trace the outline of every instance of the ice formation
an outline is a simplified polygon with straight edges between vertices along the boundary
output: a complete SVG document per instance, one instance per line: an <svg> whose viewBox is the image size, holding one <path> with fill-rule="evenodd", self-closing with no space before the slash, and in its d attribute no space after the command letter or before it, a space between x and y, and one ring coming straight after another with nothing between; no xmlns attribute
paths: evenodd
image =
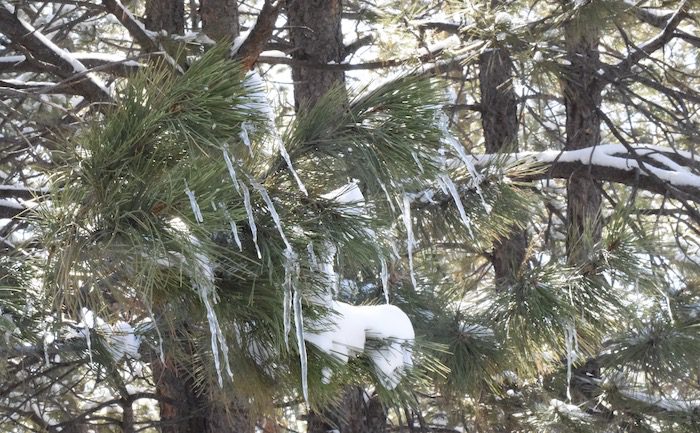
<svg viewBox="0 0 700 433"><path fill-rule="evenodd" d="M248 188L243 182L239 181L240 188L243 193L244 205L248 219L251 232L253 240L256 250L258 258L262 258L261 252L258 244L257 237L257 227L255 221L254 215L250 198L250 193Z"/></svg>
<svg viewBox="0 0 700 433"><path fill-rule="evenodd" d="M404 194L403 201L402 218L406 229L407 237L407 249L409 264L410 277L414 288L418 287L417 286L415 275L413 259L413 251L415 247L415 240L412 226L411 209L410 211L411 201L409 194Z"/></svg>

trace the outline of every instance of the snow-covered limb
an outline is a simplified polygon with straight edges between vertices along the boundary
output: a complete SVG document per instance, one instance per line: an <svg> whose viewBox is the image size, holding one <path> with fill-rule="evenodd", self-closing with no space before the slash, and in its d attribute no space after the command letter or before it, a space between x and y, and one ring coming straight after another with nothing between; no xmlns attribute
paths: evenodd
<svg viewBox="0 0 700 433"><path fill-rule="evenodd" d="M175 70L182 73L183 71L174 58L170 56L157 38L155 33L150 31L145 28L144 24L134 17L128 9L118 0L103 0L102 2L108 11L114 15L119 21L145 50L149 52L158 52L162 54L166 62Z"/></svg>
<svg viewBox="0 0 700 433"><path fill-rule="evenodd" d="M642 391L630 389L618 389L619 392L624 398L653 407L654 409L669 412L692 413L700 409L700 400L690 400L676 399L650 394Z"/></svg>
<svg viewBox="0 0 700 433"><path fill-rule="evenodd" d="M630 152L623 144L605 144L594 147L568 151L525 152L506 155L484 155L474 156L474 165L478 168L482 168L496 161L502 161L508 164L524 163L542 165L544 170L530 171L515 180L527 181L551 178L560 178L567 179L577 171L584 170L591 173L597 180L615 182L635 186L655 193L664 194L678 190L687 195L686 199L700 203L700 157L690 152L673 149L668 147L649 145L637 145Z"/></svg>
<svg viewBox="0 0 700 433"><path fill-rule="evenodd" d="M90 74L85 66L67 51L57 46L48 38L14 13L16 8L6 1L1 1L0 6L0 25L4 34L11 39L13 43L21 46L29 52L35 59L45 64L42 69L69 81L70 85L80 94L95 102L108 102L112 100L109 92L99 80Z"/></svg>
<svg viewBox="0 0 700 433"><path fill-rule="evenodd" d="M136 60L127 58L122 56L102 53L87 53L73 52L71 55L89 69L118 76L127 76L137 72L143 65ZM25 55L0 56L0 73L45 72L45 66L26 61Z"/></svg>

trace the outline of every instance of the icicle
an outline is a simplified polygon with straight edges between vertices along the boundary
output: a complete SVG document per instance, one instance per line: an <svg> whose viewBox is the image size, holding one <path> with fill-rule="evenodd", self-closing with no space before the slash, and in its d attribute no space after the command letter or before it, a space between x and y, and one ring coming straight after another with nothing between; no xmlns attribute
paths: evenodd
<svg viewBox="0 0 700 433"><path fill-rule="evenodd" d="M288 250L292 250L291 245L286 237L282 228L281 220L271 199L266 189L259 183L251 179L251 183L254 188L259 192L266 204L281 237L285 245Z"/></svg>
<svg viewBox="0 0 700 433"><path fill-rule="evenodd" d="M249 223L250 228L257 254L258 258L261 259L262 257L260 249L257 240L257 227L255 223L253 211L251 203L249 191L247 187L244 183L239 181L239 184L243 193L244 202L244 206L248 217Z"/></svg>
<svg viewBox="0 0 700 433"><path fill-rule="evenodd" d="M308 193L304 185L298 175L292 164L290 156L287 151L281 139L278 137L278 142L280 153L287 165L294 178L297 183L300 190L308 197Z"/></svg>
<svg viewBox="0 0 700 433"><path fill-rule="evenodd" d="M237 226L235 222L226 208L224 203L220 203L220 207L223 209L224 215L227 219L230 225L231 230L233 238L236 244L241 252L243 251L242 244L238 234Z"/></svg>
<svg viewBox="0 0 700 433"><path fill-rule="evenodd" d="M203 223L203 217L200 209L195 197L194 193L190 190L186 181L185 182L185 192L189 199L190 203L195 219L199 223Z"/></svg>
<svg viewBox="0 0 700 433"><path fill-rule="evenodd" d="M388 267L386 259L382 256L380 256L381 268L381 278L385 299L386 303L389 304L389 280Z"/></svg>
<svg viewBox="0 0 700 433"><path fill-rule="evenodd" d="M295 281L299 273L299 269L298 256L289 245L284 251L285 261L284 267L285 269L285 277L283 287L284 293L283 304L283 314L284 336L285 348L289 349L288 337L291 329L291 318L290 305L292 302L292 294L295 289Z"/></svg>
<svg viewBox="0 0 700 433"><path fill-rule="evenodd" d="M228 352L228 346L221 328L215 311L213 305L217 301L215 293L214 276L214 272L208 258L202 254L197 253L194 260L196 268L193 275L193 285L205 306L211 337L211 345L219 386L223 386L223 380L221 372L221 368L220 351L223 358L227 374L233 379L233 374L230 367ZM193 244L198 244L197 240L193 238Z"/></svg>
<svg viewBox="0 0 700 433"><path fill-rule="evenodd" d="M314 251L313 245L312 241L307 244L307 251L312 270L314 270L318 269L318 261Z"/></svg>
<svg viewBox="0 0 700 433"><path fill-rule="evenodd" d="M572 367L575 360L576 354L577 338L576 334L576 330L573 324L568 324L565 329L565 345L567 365L567 388L566 393L568 401L570 404L572 399L571 394Z"/></svg>
<svg viewBox="0 0 700 433"><path fill-rule="evenodd" d="M224 158L229 174L235 189L240 195L240 189L235 169L231 158L228 151L228 146L224 146L223 150L223 154Z"/></svg>
<svg viewBox="0 0 700 433"><path fill-rule="evenodd" d="M402 215L407 234L407 248L409 264L410 277L414 288L417 288L417 286L414 269L413 256L413 252L415 244L414 234L412 228L412 223L410 207L411 206L410 197L408 194L404 194L403 199L403 209Z"/></svg>
<svg viewBox="0 0 700 433"><path fill-rule="evenodd" d="M320 270L325 276L328 284L329 290L326 294L324 302L329 303L332 301L333 297L338 294L339 278L338 274L334 271L334 263L337 252L337 247L333 244L329 242L326 242L326 252L323 257L323 261L320 265Z"/></svg>
<svg viewBox="0 0 700 433"><path fill-rule="evenodd" d="M240 239L235 221L232 220L234 219L229 218L230 227L232 232L233 238L236 244L241 252L243 251L242 244Z"/></svg>
<svg viewBox="0 0 700 433"><path fill-rule="evenodd" d="M43 349L45 361L45 364L48 365L50 364L49 353L49 345L53 343L55 339L54 335L48 331L46 331L43 338Z"/></svg>
<svg viewBox="0 0 700 433"><path fill-rule="evenodd" d="M308 388L308 364L305 344L303 324L303 314L300 293L296 290L294 290L294 295L293 304L296 333L300 359L301 368L302 390L304 399L307 404L309 403Z"/></svg>
<svg viewBox="0 0 700 433"><path fill-rule="evenodd" d="M483 208L490 214L492 210L492 206L486 202L480 186L483 180L483 176L475 167L471 159L467 154L463 146L451 133L448 128L448 120L444 113L440 117L439 122L439 126L443 133L444 140L456 151L460 159L464 164L471 178L470 186L474 188L481 200Z"/></svg>
<svg viewBox="0 0 700 433"><path fill-rule="evenodd" d="M253 125L249 122L246 121L241 124L241 131L239 135L244 144L248 149L251 156L253 156L252 144L249 135L249 127L251 132L253 132Z"/></svg>
<svg viewBox="0 0 700 433"><path fill-rule="evenodd" d="M420 173L424 173L424 168L418 156L417 152L413 151L412 152L412 156L414 160L420 171Z"/></svg>
<svg viewBox="0 0 700 433"><path fill-rule="evenodd" d="M392 199L385 184L379 180L379 184L385 195L391 209L394 214L396 213L396 209L395 207Z"/></svg>
<svg viewBox="0 0 700 433"><path fill-rule="evenodd" d="M471 221L464 208L458 191L456 186L452 180L446 175L442 174L439 178L442 183L446 186L452 197L458 209L462 222L465 226L469 232L470 237L474 237L471 226Z"/></svg>

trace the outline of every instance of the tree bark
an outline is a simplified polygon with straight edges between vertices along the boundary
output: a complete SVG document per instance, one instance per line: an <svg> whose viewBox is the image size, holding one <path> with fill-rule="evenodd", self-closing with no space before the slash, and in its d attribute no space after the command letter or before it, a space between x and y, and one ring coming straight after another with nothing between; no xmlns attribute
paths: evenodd
<svg viewBox="0 0 700 433"><path fill-rule="evenodd" d="M361 387L349 386L345 390L340 404L334 409L328 410L321 414L311 411L307 419L307 433L325 433L336 430L342 433L382 433L386 431L386 410L376 394L365 400L365 392Z"/></svg>
<svg viewBox="0 0 700 433"><path fill-rule="evenodd" d="M216 41L226 38L232 39L240 35L238 7L236 0L201 0L200 10L200 14L202 21L202 29L207 36Z"/></svg>
<svg viewBox="0 0 700 433"><path fill-rule="evenodd" d="M512 84L513 65L509 51L503 47L481 52L479 59L479 79L481 96L482 122L486 151L491 154L506 151L517 152L517 136L518 132L517 109L517 98ZM496 288L505 291L515 278L525 258L527 239L525 231L513 228L511 236L494 242L491 259L494 269Z"/></svg>
<svg viewBox="0 0 700 433"><path fill-rule="evenodd" d="M157 393L166 398L159 404L162 433L252 433L254 429L248 405L237 395L230 393L223 398L217 398L212 394L218 391L211 388L206 383L197 385L186 367L166 350L164 362L158 359L150 363ZM203 0L201 11L204 29L211 38L218 39L237 36L239 31L237 5L234 0ZM147 13L146 28L153 31L166 30L171 33L182 33L184 29L184 7L183 0L149 0L147 4ZM182 352L195 354L197 347L182 347ZM178 402L173 404L167 402Z"/></svg>
<svg viewBox="0 0 700 433"><path fill-rule="evenodd" d="M185 21L184 14L184 0L148 0L146 3L146 11L144 23L147 29L157 31L164 30L171 34L183 34Z"/></svg>
<svg viewBox="0 0 700 433"><path fill-rule="evenodd" d="M161 426L160 433L245 433L254 431L253 425L247 405L243 404L241 399L234 396L227 395L225 401L216 398L208 393L206 387L201 384L197 387L190 373L177 363L167 359L165 363L157 360L151 364L156 384L157 394L170 402L178 402L173 404L164 401L160 403Z"/></svg>
<svg viewBox="0 0 700 433"><path fill-rule="evenodd" d="M287 4L288 23L290 27L290 37L294 50L291 55L293 59L318 63L341 62L343 58L344 47L342 39L341 24L342 0L289 0ZM296 109L313 106L318 99L334 87L343 87L345 82L344 72L316 69L297 65L292 65L292 76L294 84L295 105Z"/></svg>
<svg viewBox="0 0 700 433"><path fill-rule="evenodd" d="M600 39L599 31L592 19L584 23L585 18L579 17L568 22L565 27L567 58L570 63L564 75L563 88L566 110L566 151L596 146L600 144L600 117L598 112L602 99L601 93L602 87L595 68L599 60L598 44ZM592 247L601 237L602 227L599 216L601 201L600 187L590 171L584 168L571 173L567 187L567 253L570 264L580 263L585 260Z"/></svg>
<svg viewBox="0 0 700 433"><path fill-rule="evenodd" d="M287 5L288 23L290 27L290 37L294 48L291 58L314 63L340 63L343 58L344 47L342 39L341 24L342 0L288 0ZM337 430L341 433L380 433L386 430L386 413L378 397L374 396L366 403L362 387L348 386L345 390L340 404L321 413L310 411L307 420L307 433L325 433L331 430ZM311 68L296 63L291 66L294 85L295 109L299 111L311 107L330 90L336 88L344 89L345 81L344 72Z"/></svg>

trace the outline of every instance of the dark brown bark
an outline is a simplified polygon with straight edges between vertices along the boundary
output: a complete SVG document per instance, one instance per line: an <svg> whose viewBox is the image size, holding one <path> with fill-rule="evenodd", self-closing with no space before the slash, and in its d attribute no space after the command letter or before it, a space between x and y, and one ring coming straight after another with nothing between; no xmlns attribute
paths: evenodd
<svg viewBox="0 0 700 433"><path fill-rule="evenodd" d="M292 54L292 59L316 63L326 63L333 62L338 63L342 61L344 48L342 40L341 24L342 0L288 0L287 4L288 22L290 29L290 37L294 50ZM315 69L303 66L299 64L292 64L292 76L294 83L295 107L313 106L318 99L334 87L344 86L345 79L343 71Z"/></svg>
<svg viewBox="0 0 700 433"><path fill-rule="evenodd" d="M237 0L201 0L200 8L199 12L202 20L202 29L207 36L216 41L226 38L232 39L239 35L240 31L239 26L238 4Z"/></svg>
<svg viewBox="0 0 700 433"><path fill-rule="evenodd" d="M563 90L566 108L566 151L596 146L600 144L600 117L598 113L602 100L600 79L598 79L595 67L599 62L599 30L593 22L586 22L582 19L574 19L565 26L567 58L570 63L565 72L563 83ZM600 239L602 228L599 216L601 204L600 186L590 171L585 167L571 173L567 187L567 254L571 263L579 263L585 260L592 245Z"/></svg>
<svg viewBox="0 0 700 433"><path fill-rule="evenodd" d="M496 48L482 53L479 58L479 80L480 84L482 125L487 153L497 153L505 151L517 151L517 136L518 132L517 109L517 98L512 85L513 64L509 52L503 48ZM524 261L527 244L526 233L522 230L514 228L510 237L501 239L494 243L491 258L494 269L495 284L498 289L507 288L515 278Z"/></svg>
<svg viewBox="0 0 700 433"><path fill-rule="evenodd" d="M386 412L379 398L375 395L366 400L364 390L359 387L347 387L344 392L342 400L335 410L331 409L322 414L310 412L308 416L307 429L308 433L325 433L329 431L336 430L342 433L382 433L386 431Z"/></svg>
<svg viewBox="0 0 700 433"><path fill-rule="evenodd" d="M161 433L246 433L254 431L254 425L251 421L249 407L243 404L243 400L233 393L227 394L225 398L216 397L212 394L220 391L209 386L205 383L195 384L188 367L184 365L170 353L166 351L163 362L157 359L151 363L157 394L165 398L160 401ZM149 30L167 30L184 28L184 6L181 0L151 0L147 5L147 12L151 18L146 21L146 25ZM229 28L229 37L237 37L238 29L236 3L233 1L235 25L231 25L231 16L223 13L215 14L213 10L207 9L206 27L220 29ZM186 353L191 353L198 348L189 346L180 348ZM206 2L208 8L215 7L223 1ZM228 9L220 12L232 12ZM179 402L176 405L167 402ZM221 23L215 22L221 18Z"/></svg>
<svg viewBox="0 0 700 433"><path fill-rule="evenodd" d="M254 427L249 415L249 408L237 398L232 398L227 394L224 404L224 399L219 399L208 393L205 386L195 384L190 372L186 370L176 363L170 362L166 359L165 364L157 360L151 364L155 380L158 395L166 398L160 403L161 427L161 433L239 433L254 432ZM171 404L164 401L174 401L178 404Z"/></svg>
<svg viewBox="0 0 700 433"><path fill-rule="evenodd" d="M184 14L184 0L147 0L146 5L146 11L144 23L147 29L154 30L164 30L170 34L183 34L185 21Z"/></svg>
<svg viewBox="0 0 700 433"><path fill-rule="evenodd" d="M306 107L312 107L325 93L334 88L344 88L345 78L343 70L326 70L304 66L304 62L315 64L338 63L342 62L344 47L342 42L341 23L342 0L287 0L288 23L290 27L290 35L293 46L292 58L296 61L291 64L294 84L295 107L297 111ZM307 429L308 433L324 433L336 429L341 433L380 433L386 430L386 413L378 397L374 396L366 402L363 388L355 386L349 386L344 389L340 404L321 413L311 411L308 415Z"/></svg>

